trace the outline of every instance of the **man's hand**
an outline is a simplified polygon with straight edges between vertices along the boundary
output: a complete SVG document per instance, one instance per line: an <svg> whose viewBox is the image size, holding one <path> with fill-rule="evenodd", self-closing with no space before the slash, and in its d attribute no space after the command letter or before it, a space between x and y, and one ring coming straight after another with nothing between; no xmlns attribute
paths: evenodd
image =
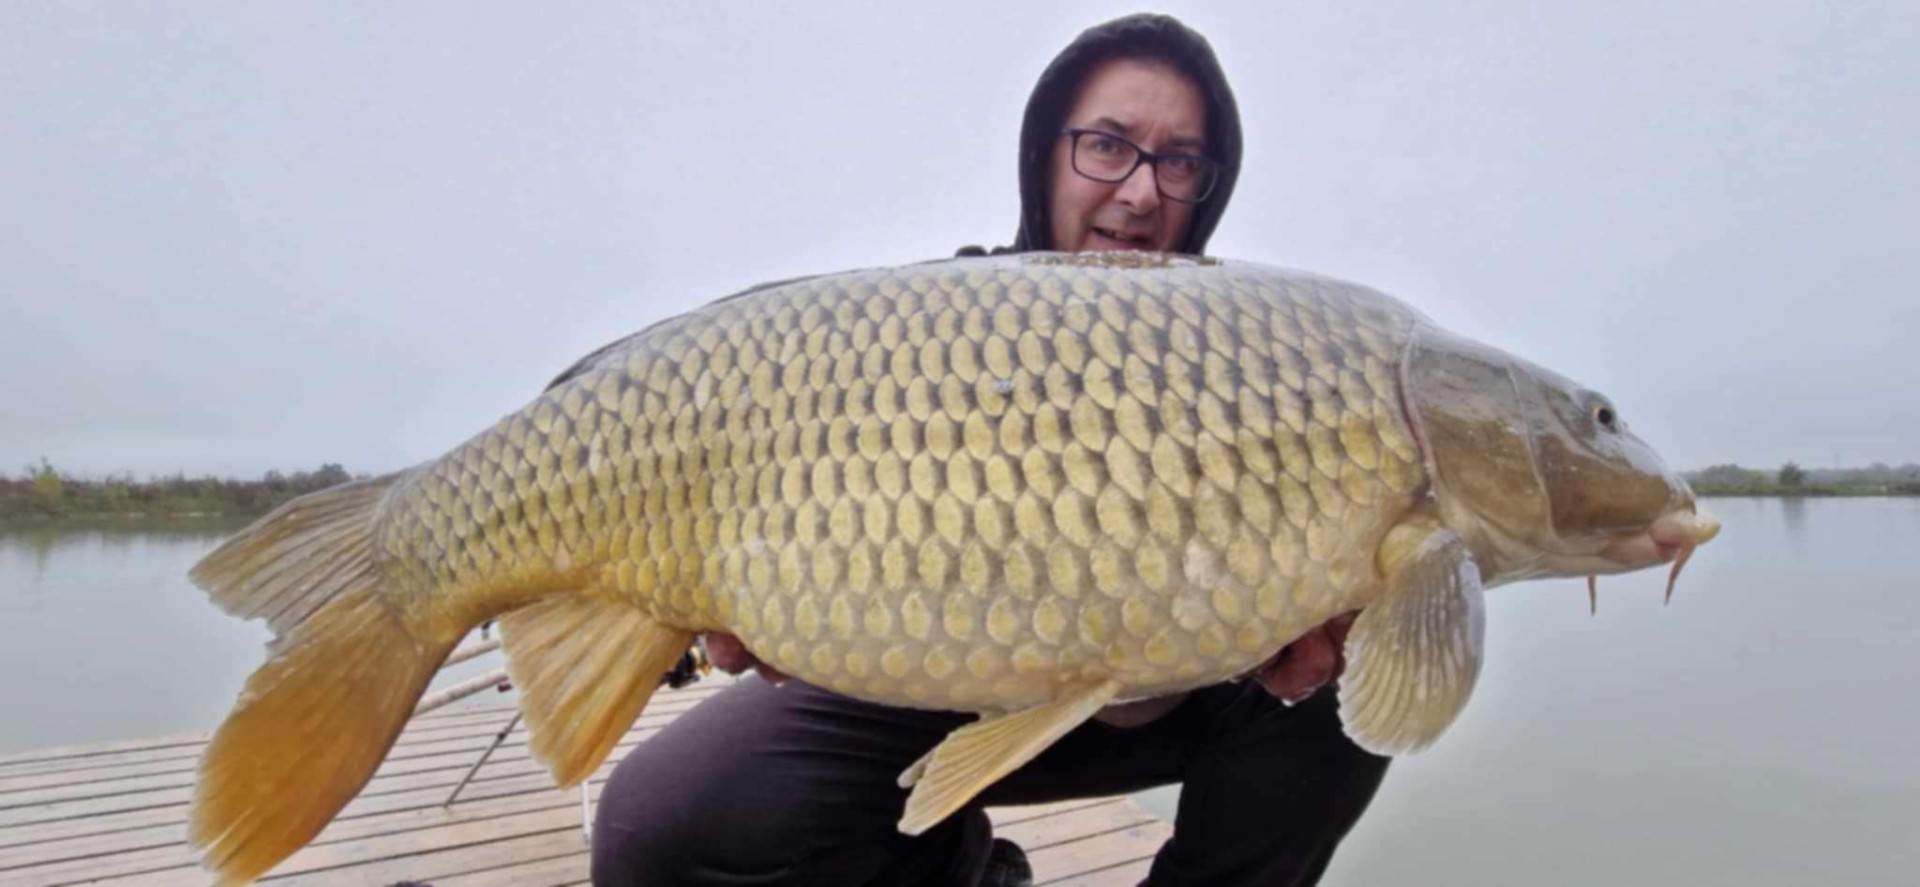
<svg viewBox="0 0 1920 887"><path fill-rule="evenodd" d="M1338 616L1294 641L1260 667L1254 674L1269 693L1287 705L1295 705L1309 698L1321 687L1338 678L1344 667L1342 648L1357 611Z"/></svg>
<svg viewBox="0 0 1920 887"><path fill-rule="evenodd" d="M1339 677L1344 667L1342 647L1358 611L1337 616L1294 641L1252 673L1267 692L1288 706L1296 705ZM1133 727L1158 719L1173 710L1187 695L1183 693L1171 696L1150 698L1106 707L1095 716L1097 720L1119 727Z"/></svg>
<svg viewBox="0 0 1920 887"><path fill-rule="evenodd" d="M788 676L759 661L735 635L718 632L708 632L703 635L709 660L715 667L728 674L737 675L751 667L764 679L771 683L777 684L786 680Z"/></svg>

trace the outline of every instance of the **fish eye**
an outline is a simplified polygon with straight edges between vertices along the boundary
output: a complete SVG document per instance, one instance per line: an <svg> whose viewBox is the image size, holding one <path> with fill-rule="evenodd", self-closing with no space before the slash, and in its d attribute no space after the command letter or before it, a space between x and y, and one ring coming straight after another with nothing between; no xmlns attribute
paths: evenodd
<svg viewBox="0 0 1920 887"><path fill-rule="evenodd" d="M1610 431L1619 431L1618 418L1616 413L1612 406L1604 401L1595 399L1591 408L1593 420L1602 427Z"/></svg>

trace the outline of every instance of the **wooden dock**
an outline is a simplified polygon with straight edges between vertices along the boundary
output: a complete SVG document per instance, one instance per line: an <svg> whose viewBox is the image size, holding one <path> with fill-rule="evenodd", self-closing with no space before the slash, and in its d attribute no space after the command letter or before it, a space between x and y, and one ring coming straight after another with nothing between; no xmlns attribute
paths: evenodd
<svg viewBox="0 0 1920 887"><path fill-rule="evenodd" d="M581 791L559 791L527 753L525 728L515 728L448 808L441 804L514 716L511 705L446 708L414 718L371 783L314 842L278 867L260 884L380 887L411 880L443 887L555 887L590 883ZM181 735L0 754L0 887L50 887L85 884L118 887L202 887L213 882L184 844L192 782L205 735ZM997 834L1025 846L1040 884L1077 887L1134 887L1171 828L1122 797L992 810ZM679 691L662 691L590 785L587 798L595 799L612 766L628 749L725 684L711 679Z"/></svg>

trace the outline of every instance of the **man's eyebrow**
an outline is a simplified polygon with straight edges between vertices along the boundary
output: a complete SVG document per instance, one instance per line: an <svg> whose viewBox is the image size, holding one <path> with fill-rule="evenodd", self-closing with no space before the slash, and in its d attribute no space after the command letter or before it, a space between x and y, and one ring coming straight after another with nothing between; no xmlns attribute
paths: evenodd
<svg viewBox="0 0 1920 887"><path fill-rule="evenodd" d="M1159 148L1163 152L1170 150L1188 151L1201 154L1205 146L1204 138L1186 137L1174 137ZM1088 128L1103 129L1125 137L1131 137L1130 127L1111 117L1101 117L1087 124Z"/></svg>

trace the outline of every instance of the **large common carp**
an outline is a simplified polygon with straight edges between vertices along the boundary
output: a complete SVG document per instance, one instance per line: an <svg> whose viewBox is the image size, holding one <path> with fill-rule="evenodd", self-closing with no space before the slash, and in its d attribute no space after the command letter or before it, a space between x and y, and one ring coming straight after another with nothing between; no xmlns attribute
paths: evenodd
<svg viewBox="0 0 1920 887"><path fill-rule="evenodd" d="M1108 704L1207 685L1243 674L1331 616L1362 609L1346 642L1340 716L1359 745L1384 754L1419 749L1435 739L1465 705L1482 660L1483 588L1525 577L1609 574L1682 559L1719 527L1605 398L1547 370L1446 332L1406 305L1362 286L1264 266L1162 257L1037 254L845 273L761 287L661 323L585 357L529 405L433 462L297 499L224 543L192 575L227 612L266 620L278 638L204 755L191 836L227 883L252 880L312 838L372 775L441 661L470 628L497 616L535 754L563 785L585 779L631 725L663 673L704 629L733 632L770 665L812 683L879 703L980 712L901 777L913 789L900 828L922 831Z"/></svg>

